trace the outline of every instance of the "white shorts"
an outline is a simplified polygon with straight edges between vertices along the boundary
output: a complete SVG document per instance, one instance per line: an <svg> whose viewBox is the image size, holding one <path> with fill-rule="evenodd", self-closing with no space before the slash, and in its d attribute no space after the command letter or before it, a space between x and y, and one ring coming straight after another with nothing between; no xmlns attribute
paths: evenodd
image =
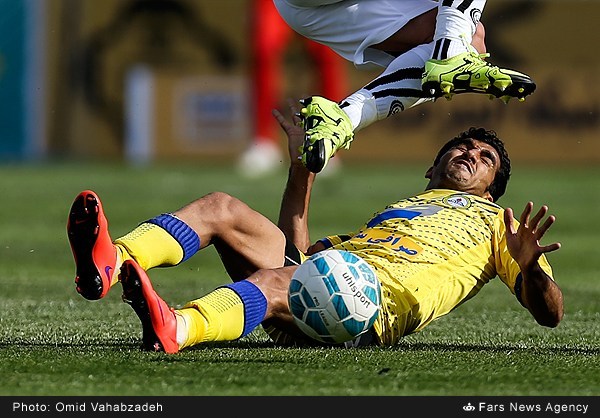
<svg viewBox="0 0 600 418"><path fill-rule="evenodd" d="M434 0L273 0L281 16L293 30L310 39L328 46L345 59L352 62L358 67L370 67L374 65L386 68L394 57L384 52L369 47L387 39L412 19L430 10L438 7L438 2ZM317 3L323 5L316 7Z"/></svg>

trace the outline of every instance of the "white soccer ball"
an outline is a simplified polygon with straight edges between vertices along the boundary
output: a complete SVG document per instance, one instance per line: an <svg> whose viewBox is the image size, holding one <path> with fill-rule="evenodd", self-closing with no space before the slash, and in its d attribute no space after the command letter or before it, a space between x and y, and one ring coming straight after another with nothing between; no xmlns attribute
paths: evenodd
<svg viewBox="0 0 600 418"><path fill-rule="evenodd" d="M347 251L335 250L326 250L313 255L298 267L291 280L288 295L290 308L295 322L302 331L310 337L322 342L336 344L349 341L364 333L372 326L378 315L381 302L381 293L380 284L372 267L360 257Z"/></svg>

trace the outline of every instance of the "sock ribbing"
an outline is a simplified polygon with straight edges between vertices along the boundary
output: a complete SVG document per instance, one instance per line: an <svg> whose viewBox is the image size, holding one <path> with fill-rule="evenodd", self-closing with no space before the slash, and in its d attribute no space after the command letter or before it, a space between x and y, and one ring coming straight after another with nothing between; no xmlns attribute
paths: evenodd
<svg viewBox="0 0 600 418"><path fill-rule="evenodd" d="M168 213L164 213L145 222L157 225L164 229L172 235L182 247L184 254L182 262L188 259L198 251L200 247L200 240L195 231L184 222L172 214Z"/></svg>
<svg viewBox="0 0 600 418"><path fill-rule="evenodd" d="M260 289L256 285L246 280L241 281L223 286L231 289L237 293L244 305L244 329L241 336L242 337L248 334L263 321L267 307L267 302L266 298Z"/></svg>

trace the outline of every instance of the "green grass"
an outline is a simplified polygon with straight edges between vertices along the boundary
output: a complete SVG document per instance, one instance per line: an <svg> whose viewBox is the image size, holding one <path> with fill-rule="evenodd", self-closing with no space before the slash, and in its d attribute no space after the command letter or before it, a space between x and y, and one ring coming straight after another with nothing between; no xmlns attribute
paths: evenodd
<svg viewBox="0 0 600 418"><path fill-rule="evenodd" d="M223 190L240 198L275 221L286 173L255 181L240 178L227 165L158 165L150 168L95 164L0 165L0 377L0 395L386 395L543 395L600 395L600 288L598 254L600 183L598 168L534 167L516 169L507 194L499 203L520 210L530 198L538 206L546 202L558 219L545 241L560 241L564 248L548 256L565 297L565 318L557 329L540 328L497 279L483 289L480 295L419 333L404 338L397 347L358 349L285 349L273 347L260 329L239 342L212 344L189 349L173 356L140 351L140 325L131 308L120 301L120 289L114 289L103 301L86 301L74 291L74 266L65 231L68 209L79 190L93 188L102 197L113 237L124 234L140 222L162 212L173 210L210 191ZM426 165L402 164L396 166L345 166L342 175L319 179L312 201L311 226L313 240L325 234L352 231L387 202L423 190ZM175 307L207 292L228 280L216 254L209 248L176 268L151 270L151 276L159 293Z"/></svg>

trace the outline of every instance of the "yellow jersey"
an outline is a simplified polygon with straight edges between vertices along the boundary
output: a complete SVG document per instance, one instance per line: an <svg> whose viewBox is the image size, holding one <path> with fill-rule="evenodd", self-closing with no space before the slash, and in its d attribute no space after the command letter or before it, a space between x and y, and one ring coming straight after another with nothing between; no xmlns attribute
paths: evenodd
<svg viewBox="0 0 600 418"><path fill-rule="evenodd" d="M376 214L355 233L327 237L321 240L328 248L350 251L362 257L376 270L382 289L382 307L373 329L381 345L391 345L397 343L401 337L421 330L432 321L446 314L478 293L486 283L498 276L520 301L521 276L519 266L508 252L505 235L506 229L503 216L504 209L496 204L477 196L452 190L435 189L395 202ZM539 260L540 267L552 278L552 271L544 255Z"/></svg>

